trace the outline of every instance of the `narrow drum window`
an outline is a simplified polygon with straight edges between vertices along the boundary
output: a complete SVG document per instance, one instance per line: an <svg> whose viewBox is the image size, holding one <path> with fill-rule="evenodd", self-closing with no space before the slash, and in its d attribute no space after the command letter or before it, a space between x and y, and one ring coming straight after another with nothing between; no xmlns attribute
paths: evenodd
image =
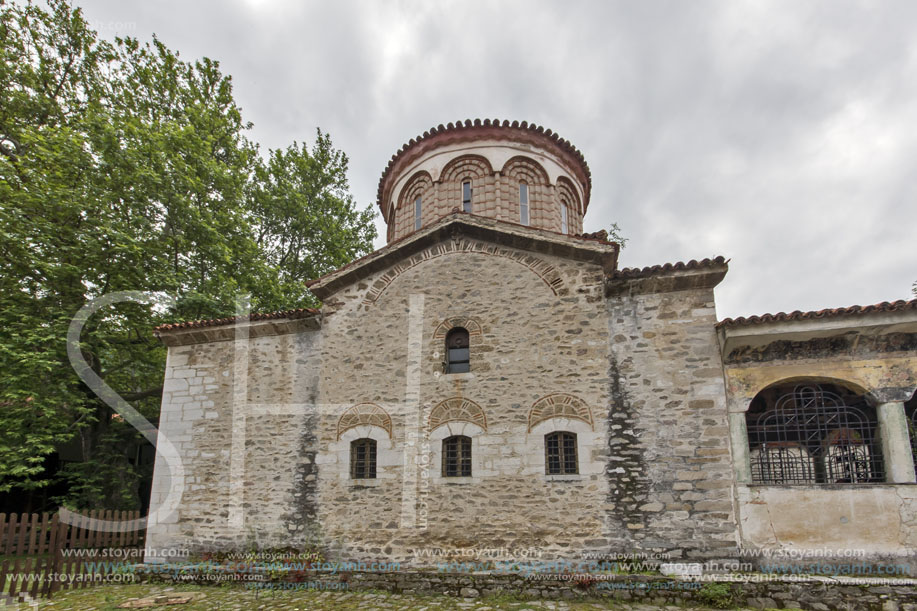
<svg viewBox="0 0 917 611"><path fill-rule="evenodd" d="M467 330L461 327L457 327L450 330L446 337L446 352L445 373L449 374L456 373L465 373L470 371L470 357L469 334Z"/></svg>
<svg viewBox="0 0 917 611"><path fill-rule="evenodd" d="M528 190L527 185L524 181L519 184L520 217L520 223L523 225L529 225L529 211Z"/></svg>
<svg viewBox="0 0 917 611"><path fill-rule="evenodd" d="M443 440L442 455L442 477L471 477L471 439L466 436L453 436Z"/></svg>
<svg viewBox="0 0 917 611"><path fill-rule="evenodd" d="M376 478L376 441L368 438L363 438L351 442L351 479L372 479Z"/></svg>
<svg viewBox="0 0 917 611"><path fill-rule="evenodd" d="M578 474L576 439L576 434L567 432L554 432L545 436L546 469L546 473L550 475L559 474Z"/></svg>
<svg viewBox="0 0 917 611"><path fill-rule="evenodd" d="M560 211L561 213L561 233L566 234L568 233L568 205L566 200L562 198Z"/></svg>
<svg viewBox="0 0 917 611"><path fill-rule="evenodd" d="M462 210L468 213L472 212L472 186L470 181L466 181L462 183Z"/></svg>
<svg viewBox="0 0 917 611"><path fill-rule="evenodd" d="M419 230L421 227L421 205L422 203L421 196L419 196L415 199L414 206L414 220L415 230Z"/></svg>

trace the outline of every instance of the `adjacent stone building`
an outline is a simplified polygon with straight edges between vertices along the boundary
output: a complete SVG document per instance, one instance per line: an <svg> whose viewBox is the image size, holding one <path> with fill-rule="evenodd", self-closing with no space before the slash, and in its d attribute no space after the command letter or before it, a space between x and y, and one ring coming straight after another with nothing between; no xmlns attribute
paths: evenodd
<svg viewBox="0 0 917 611"><path fill-rule="evenodd" d="M917 385L917 301L717 321L713 290L728 272L723 257L637 269L618 269L618 245L581 229L591 192L591 175L582 154L555 133L523 122L471 121L432 129L399 150L379 180L378 204L388 227L389 245L309 284L323 308L166 325L156 332L169 349L153 493L148 546L206 549L320 546L333 559L429 564L471 548L499 549L505 557L580 558L590 554L662 552L672 559L734 558L749 550L856 548L875 558L913 558L917 537L917 493L911 436Z"/></svg>

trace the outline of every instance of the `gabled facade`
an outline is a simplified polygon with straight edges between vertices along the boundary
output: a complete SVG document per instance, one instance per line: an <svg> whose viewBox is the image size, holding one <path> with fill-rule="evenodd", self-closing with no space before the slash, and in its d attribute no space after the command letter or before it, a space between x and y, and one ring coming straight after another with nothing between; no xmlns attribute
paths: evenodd
<svg viewBox="0 0 917 611"><path fill-rule="evenodd" d="M147 534L149 547L236 548L320 545L333 559L432 563L469 548L501 549L508 560L528 549L542 559L643 551L678 559L737 558L744 550L863 545L874 557L912 557L917 535L917 493L908 427L917 380L917 302L898 302L870 309L716 323L713 290L728 271L723 258L634 270L617 269L618 245L580 232L592 185L587 165L573 146L537 126L481 121L436 128L398 151L380 180L379 205L389 226L390 245L310 284L323 308L166 326L157 333L169 349L159 438L175 452L158 457L152 504L165 507ZM788 425L784 416L818 413L812 430Z"/></svg>

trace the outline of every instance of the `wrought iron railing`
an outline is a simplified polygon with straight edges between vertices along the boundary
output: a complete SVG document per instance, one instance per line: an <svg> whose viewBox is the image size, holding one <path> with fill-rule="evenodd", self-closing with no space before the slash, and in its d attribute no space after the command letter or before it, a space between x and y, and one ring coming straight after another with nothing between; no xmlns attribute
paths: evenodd
<svg viewBox="0 0 917 611"><path fill-rule="evenodd" d="M876 419L867 406L848 406L840 396L816 386L800 386L779 398L772 407L760 413L748 413L747 420L752 482L767 484L860 484L884 481L884 465L876 433Z"/></svg>

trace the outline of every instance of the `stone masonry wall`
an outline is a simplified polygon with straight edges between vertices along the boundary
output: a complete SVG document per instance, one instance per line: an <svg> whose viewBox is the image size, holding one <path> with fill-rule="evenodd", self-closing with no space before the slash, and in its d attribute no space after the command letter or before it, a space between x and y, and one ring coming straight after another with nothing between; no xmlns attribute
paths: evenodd
<svg viewBox="0 0 917 611"><path fill-rule="evenodd" d="M184 474L184 487L178 510L167 520L149 526L147 545L152 548L208 549L284 546L307 543L315 532L314 432L317 419L315 406L318 370L318 332L310 332L170 347L169 351L159 429L160 440L167 438L180 452ZM157 459L153 488L153 507L177 485L163 460Z"/></svg>
<svg viewBox="0 0 917 611"><path fill-rule="evenodd" d="M547 557L579 556L583 550L601 549L607 481L603 474L607 459L605 410L609 402L608 341L603 294L603 275L601 267L544 255L524 255L541 263L532 266L489 252L449 252L404 269L373 302L365 299L379 274L356 283L325 301L321 393L323 409L319 438L319 512L325 544L332 556L364 560L383 558L411 561L415 553L440 553L459 548L537 549ZM378 478L373 482L349 480L347 443L338 440L338 419L352 405L374 403L392 417L392 435L378 427L367 427L361 435L375 434L379 445ZM442 478L439 451L446 429L429 430L430 412L448 398L472 402L481 408L487 421L476 424L455 421L443 426L472 437L474 462L471 478ZM544 434L557 427L577 433L580 473L574 476L545 476ZM444 339L436 331L450 318L460 318L471 333L471 373L443 375ZM559 393L572 395L588 406L590 423L578 418L550 419L529 429L529 414L536 401ZM561 280L553 287L530 268L554 268Z"/></svg>
<svg viewBox="0 0 917 611"><path fill-rule="evenodd" d="M613 388L609 418L609 500L605 532L613 549L620 551L641 550L663 550L673 557L710 558L726 556L738 546L732 495L732 477L722 365L714 328L716 320L712 288L656 293L622 293L608 297L608 319L611 350L610 367Z"/></svg>

